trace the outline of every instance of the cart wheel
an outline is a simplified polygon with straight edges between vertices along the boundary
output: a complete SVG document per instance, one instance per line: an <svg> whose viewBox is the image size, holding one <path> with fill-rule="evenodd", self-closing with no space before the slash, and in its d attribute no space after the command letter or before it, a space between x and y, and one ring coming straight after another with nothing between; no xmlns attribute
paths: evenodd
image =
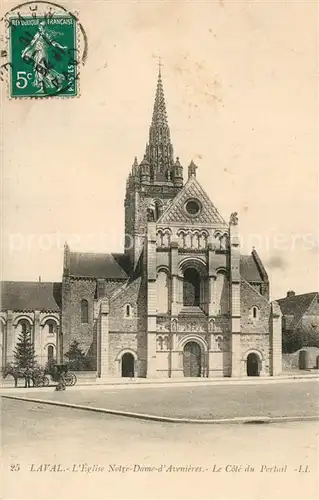
<svg viewBox="0 0 319 500"><path fill-rule="evenodd" d="M70 375L72 376L72 381L71 385L74 386L76 384L77 380L77 378L75 374L71 373Z"/></svg>
<svg viewBox="0 0 319 500"><path fill-rule="evenodd" d="M42 379L38 378L34 381L34 386L37 387L43 387L44 384Z"/></svg>
<svg viewBox="0 0 319 500"><path fill-rule="evenodd" d="M44 376L43 379L43 386L47 387L48 386L49 386L50 381L48 377L46 376Z"/></svg>
<svg viewBox="0 0 319 500"><path fill-rule="evenodd" d="M64 381L66 386L71 386L72 384L72 374L68 373L64 375Z"/></svg>

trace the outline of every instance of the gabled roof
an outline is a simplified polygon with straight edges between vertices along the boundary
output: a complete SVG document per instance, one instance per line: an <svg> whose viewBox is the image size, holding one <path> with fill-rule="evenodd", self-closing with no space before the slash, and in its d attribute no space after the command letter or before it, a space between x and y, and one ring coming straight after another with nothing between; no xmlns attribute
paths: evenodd
<svg viewBox="0 0 319 500"><path fill-rule="evenodd" d="M213 225L218 224L227 227L227 224L211 201L206 193L195 177L191 176L187 182L168 207L164 212L157 222L158 224L165 223L171 223L178 222L190 224L211 224ZM185 202L191 198L196 198L202 203L202 209L198 216L190 216L184 209Z"/></svg>
<svg viewBox="0 0 319 500"><path fill-rule="evenodd" d="M25 282L5 281L1 283L0 308L2 310L29 311L36 310L58 312L61 306L61 283L51 282Z"/></svg>
<svg viewBox="0 0 319 500"><path fill-rule="evenodd" d="M240 258L240 273L242 277L246 279L246 281L251 282L258 282L262 283L263 281L259 268L252 254L250 255L241 255Z"/></svg>
<svg viewBox="0 0 319 500"><path fill-rule="evenodd" d="M281 309L283 316L288 316L288 325L286 322L286 328L292 329L296 327L299 322L310 306L314 299L318 293L316 292L309 293L297 295L293 295L280 299L276 299Z"/></svg>
<svg viewBox="0 0 319 500"><path fill-rule="evenodd" d="M77 277L86 277L110 279L122 279L124 280L128 278L129 268L129 264L128 257L124 254L85 253L75 252L70 252L69 275Z"/></svg>

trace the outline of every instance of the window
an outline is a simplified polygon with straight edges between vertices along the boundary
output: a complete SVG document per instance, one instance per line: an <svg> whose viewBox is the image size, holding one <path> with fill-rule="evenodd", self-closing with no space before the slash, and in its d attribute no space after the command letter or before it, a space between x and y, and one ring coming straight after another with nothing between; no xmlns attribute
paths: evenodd
<svg viewBox="0 0 319 500"><path fill-rule="evenodd" d="M18 322L21 328L21 333L25 334L30 333L31 333L31 327L30 323L26 320L22 320Z"/></svg>
<svg viewBox="0 0 319 500"><path fill-rule="evenodd" d="M258 307L254 306L252 309L252 315L253 319L258 319L259 314L259 310Z"/></svg>
<svg viewBox="0 0 319 500"><path fill-rule="evenodd" d="M125 317L128 318L132 316L132 308L130 304L126 304L125 307Z"/></svg>
<svg viewBox="0 0 319 500"><path fill-rule="evenodd" d="M84 300L81 301L81 323L88 323L88 301L84 299Z"/></svg>
<svg viewBox="0 0 319 500"><path fill-rule="evenodd" d="M49 345L48 348L47 352L48 356L48 362L50 362L54 357L54 347L53 345Z"/></svg>
<svg viewBox="0 0 319 500"><path fill-rule="evenodd" d="M54 331L55 329L55 323L53 321L49 321L47 322L48 328L48 332L51 336L52 335L56 332Z"/></svg>
<svg viewBox="0 0 319 500"><path fill-rule="evenodd" d="M193 268L187 268L184 273L183 286L183 306L200 306L200 276L197 270Z"/></svg>
<svg viewBox="0 0 319 500"><path fill-rule="evenodd" d="M188 215L195 216L199 214L201 210L201 203L196 199L190 199L192 200L188 200L185 205L185 209L188 214Z"/></svg>

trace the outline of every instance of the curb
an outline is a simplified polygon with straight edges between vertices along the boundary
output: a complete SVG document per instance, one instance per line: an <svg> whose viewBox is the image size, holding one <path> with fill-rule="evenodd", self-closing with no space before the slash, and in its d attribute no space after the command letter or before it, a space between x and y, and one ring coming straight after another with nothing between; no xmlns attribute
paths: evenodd
<svg viewBox="0 0 319 500"><path fill-rule="evenodd" d="M263 417L258 416L240 417L233 417L221 419L199 419L181 418L169 417L145 414L95 407L66 403L58 401L46 400L32 398L13 396L1 395L2 398L24 401L76 409L126 417L149 421L170 423L207 424L260 424L307 421L314 421L319 420L319 415L305 416L291 416L271 417L267 416Z"/></svg>

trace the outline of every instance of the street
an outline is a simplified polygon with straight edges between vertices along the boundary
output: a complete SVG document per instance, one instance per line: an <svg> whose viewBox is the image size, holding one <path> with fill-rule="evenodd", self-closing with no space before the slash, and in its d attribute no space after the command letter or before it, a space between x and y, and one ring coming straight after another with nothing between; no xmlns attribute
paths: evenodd
<svg viewBox="0 0 319 500"><path fill-rule="evenodd" d="M43 404L9 400L3 398L2 403L2 438L3 465L2 498L44 499L49 498L69 499L82 498L190 499L314 499L318 497L317 469L318 471L318 422L271 424L214 425L155 423L79 410L50 406Z"/></svg>

